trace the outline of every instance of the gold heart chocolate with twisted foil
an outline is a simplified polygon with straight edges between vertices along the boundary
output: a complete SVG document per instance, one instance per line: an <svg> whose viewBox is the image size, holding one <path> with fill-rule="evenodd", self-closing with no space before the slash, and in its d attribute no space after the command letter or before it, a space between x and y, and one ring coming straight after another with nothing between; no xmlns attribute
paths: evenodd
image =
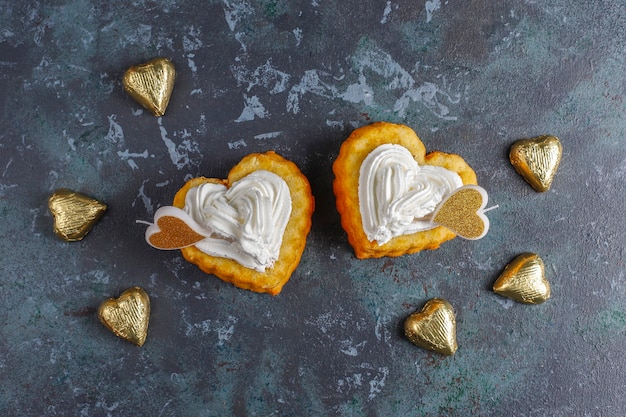
<svg viewBox="0 0 626 417"><path fill-rule="evenodd" d="M98 317L103 324L116 335L138 346L142 346L146 340L149 322L150 310L150 300L148 294L140 287L133 287L126 290L117 298L111 298L102 302L98 310Z"/></svg>
<svg viewBox="0 0 626 417"><path fill-rule="evenodd" d="M175 69L173 64L168 58L156 58L145 63L131 67L125 72L123 79L124 88L126 92L145 108L153 113L157 117L163 116L169 103L170 98L173 88L175 77Z"/></svg>
<svg viewBox="0 0 626 417"><path fill-rule="evenodd" d="M558 138L554 136L545 135L534 138L521 140L516 142L511 146L509 154L510 162L518 173L538 192L544 192L550 189L552 183L561 159L562 150L562 146Z"/></svg>
<svg viewBox="0 0 626 417"><path fill-rule="evenodd" d="M456 340L456 321L454 311L452 305L444 299L435 298L430 300L426 303L421 311L413 313L405 319L404 326L405 335L412 343L419 347L445 355L453 355L458 348Z"/></svg>
<svg viewBox="0 0 626 417"><path fill-rule="evenodd" d="M545 277L545 268L543 260L536 254L532 253L524 253L519 255L510 263L505 268L493 286L494 292L514 300L521 303L532 304L539 304L545 302L550 296L550 287L549 283Z"/></svg>
<svg viewBox="0 0 626 417"><path fill-rule="evenodd" d="M57 189L50 197L48 201L49 209L54 218L54 231L59 237L68 242L81 240L88 233L107 210L107 205L95 199L78 192L67 189Z"/></svg>

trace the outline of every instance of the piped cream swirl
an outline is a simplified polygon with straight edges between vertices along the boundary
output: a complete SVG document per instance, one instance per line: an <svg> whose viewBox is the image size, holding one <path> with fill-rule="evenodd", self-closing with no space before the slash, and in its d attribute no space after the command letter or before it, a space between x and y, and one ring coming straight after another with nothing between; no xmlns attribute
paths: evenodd
<svg viewBox="0 0 626 417"><path fill-rule="evenodd" d="M364 230L369 240L374 241L381 245L398 236L428 230L437 226L430 219L432 213L440 202L463 184L459 174L442 167L429 165L419 166L409 151L404 146L393 144L384 144L373 150L365 159L360 167L358 191L360 210Z"/></svg>
<svg viewBox="0 0 626 417"><path fill-rule="evenodd" d="M229 189L223 184L206 183L190 189L186 195L184 211L207 230L209 237L195 244L198 249L210 255L232 259L244 266L262 272L273 266L279 255L285 229L291 215L292 203L288 185L280 176L265 170L258 170L235 182Z"/></svg>

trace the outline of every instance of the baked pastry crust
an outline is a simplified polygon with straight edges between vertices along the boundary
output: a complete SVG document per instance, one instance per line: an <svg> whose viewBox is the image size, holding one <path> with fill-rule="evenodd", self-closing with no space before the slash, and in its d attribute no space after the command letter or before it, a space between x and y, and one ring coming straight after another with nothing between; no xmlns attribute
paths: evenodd
<svg viewBox="0 0 626 417"><path fill-rule="evenodd" d="M196 265L203 271L213 275L240 288L277 295L298 265L306 244L306 239L311 227L311 218L315 205L308 180L295 164L272 151L261 154L256 153L245 156L229 173L226 180L200 177L189 180L177 193L174 198L173 205L182 209L185 205L185 197L189 190L204 183L213 183L222 184L229 187L234 183L255 171L264 170L277 174L286 182L289 188L292 202L292 210L284 234L278 258L273 267L267 268L265 272L260 272L243 266L234 260L209 255L192 246L181 249L184 259Z"/></svg>
<svg viewBox="0 0 626 417"><path fill-rule="evenodd" d="M336 206L341 218L341 224L356 255L360 259L384 257L395 257L420 251L426 249L437 249L443 242L453 239L456 235L444 226L438 226L429 230L395 237L380 246L376 241L370 242L364 231L359 202L358 189L361 165L369 153L379 146L385 144L398 144L408 149L418 164L440 166L458 174L464 185L477 184L476 173L459 155L434 151L427 154L424 145L414 131L407 126L385 122L377 122L354 130L341 146L339 154L333 165L334 180L333 189L336 199Z"/></svg>

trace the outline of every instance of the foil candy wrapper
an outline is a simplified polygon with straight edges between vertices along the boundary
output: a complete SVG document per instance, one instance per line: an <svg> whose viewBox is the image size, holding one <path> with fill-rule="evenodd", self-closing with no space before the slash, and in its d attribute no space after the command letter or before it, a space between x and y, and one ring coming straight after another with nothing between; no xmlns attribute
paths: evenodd
<svg viewBox="0 0 626 417"><path fill-rule="evenodd" d="M544 192L550 189L552 183L560 163L562 152L562 146L558 138L554 136L545 135L534 138L516 141L510 148L509 157L511 163L517 172L538 192Z"/></svg>
<svg viewBox="0 0 626 417"><path fill-rule="evenodd" d="M408 316L404 322L404 329L406 337L414 344L419 347L445 355L453 355L458 348L456 340L456 323L455 314L452 306L448 301L438 298L434 298L425 303L421 311L417 311Z"/></svg>
<svg viewBox="0 0 626 417"><path fill-rule="evenodd" d="M169 103L174 84L175 76L175 68L172 62L166 58L156 58L145 63L130 67L125 73L122 80L125 91L135 100L145 108L158 117L163 116Z"/></svg>
<svg viewBox="0 0 626 417"><path fill-rule="evenodd" d="M56 235L62 239L69 242L81 240L94 226L107 210L107 205L100 201L78 192L63 188L55 191L50 197L48 201L49 209L54 218L54 224L53 229Z"/></svg>
<svg viewBox="0 0 626 417"><path fill-rule="evenodd" d="M128 341L138 346L142 346L147 338L150 312L150 299L145 290L140 287L133 287L122 292L118 298L111 298L106 300L101 303L98 309L98 317L105 327L112 331L115 335Z"/></svg>

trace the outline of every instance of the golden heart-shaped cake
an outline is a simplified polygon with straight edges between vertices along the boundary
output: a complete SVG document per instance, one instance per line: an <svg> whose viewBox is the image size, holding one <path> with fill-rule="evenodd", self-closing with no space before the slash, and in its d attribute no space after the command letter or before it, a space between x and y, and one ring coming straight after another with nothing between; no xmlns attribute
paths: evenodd
<svg viewBox="0 0 626 417"><path fill-rule="evenodd" d="M126 92L141 105L158 117L164 115L170 100L175 78L175 68L172 62L166 58L156 58L145 63L130 67L125 73L123 77L123 85Z"/></svg>
<svg viewBox="0 0 626 417"><path fill-rule="evenodd" d="M48 201L49 209L54 218L54 231L57 236L68 242L81 240L94 226L107 210L106 204L84 194L67 189L57 189L50 197Z"/></svg>
<svg viewBox="0 0 626 417"><path fill-rule="evenodd" d="M150 225L146 231L146 242L159 249L181 249L184 258L204 271L240 288L277 295L298 265L306 244L306 239L311 227L311 218L314 208L314 201L308 181L295 164L271 151L263 154L252 154L245 157L230 171L227 179L195 178L187 182L176 194L172 206L161 207L155 214L155 223Z"/></svg>
<svg viewBox="0 0 626 417"><path fill-rule="evenodd" d="M514 300L521 303L532 304L539 304L545 302L550 296L551 291L550 285L545 276L545 266L543 260L537 254L531 253L522 253L507 265L494 284L493 289L496 293Z"/></svg>
<svg viewBox="0 0 626 417"><path fill-rule="evenodd" d="M550 189L552 183L560 163L562 151L562 146L558 138L554 136L545 135L530 139L517 140L511 147L509 154L510 162L518 173L538 192L544 192Z"/></svg>
<svg viewBox="0 0 626 417"><path fill-rule="evenodd" d="M435 298L430 300L426 303L421 311L413 313L405 319L404 326L405 335L416 346L442 354L447 355L453 355L458 348L456 340L456 321L454 311L452 305L444 299Z"/></svg>
<svg viewBox="0 0 626 417"><path fill-rule="evenodd" d="M341 223L358 259L388 256L399 256L427 249L436 249L444 242L453 238L457 235L449 229L433 222L432 216L441 202L462 186L477 183L476 174L460 156L436 151L426 154L425 147L414 131L407 126L383 122L378 122L354 130L341 146L339 154L333 165L334 179L333 185L337 209L341 217Z"/></svg>
<svg viewBox="0 0 626 417"><path fill-rule="evenodd" d="M104 301L100 305L98 311L98 317L103 324L116 335L138 346L142 346L146 340L149 323L150 309L150 300L148 294L141 287L133 287L126 290L117 298L111 298Z"/></svg>

